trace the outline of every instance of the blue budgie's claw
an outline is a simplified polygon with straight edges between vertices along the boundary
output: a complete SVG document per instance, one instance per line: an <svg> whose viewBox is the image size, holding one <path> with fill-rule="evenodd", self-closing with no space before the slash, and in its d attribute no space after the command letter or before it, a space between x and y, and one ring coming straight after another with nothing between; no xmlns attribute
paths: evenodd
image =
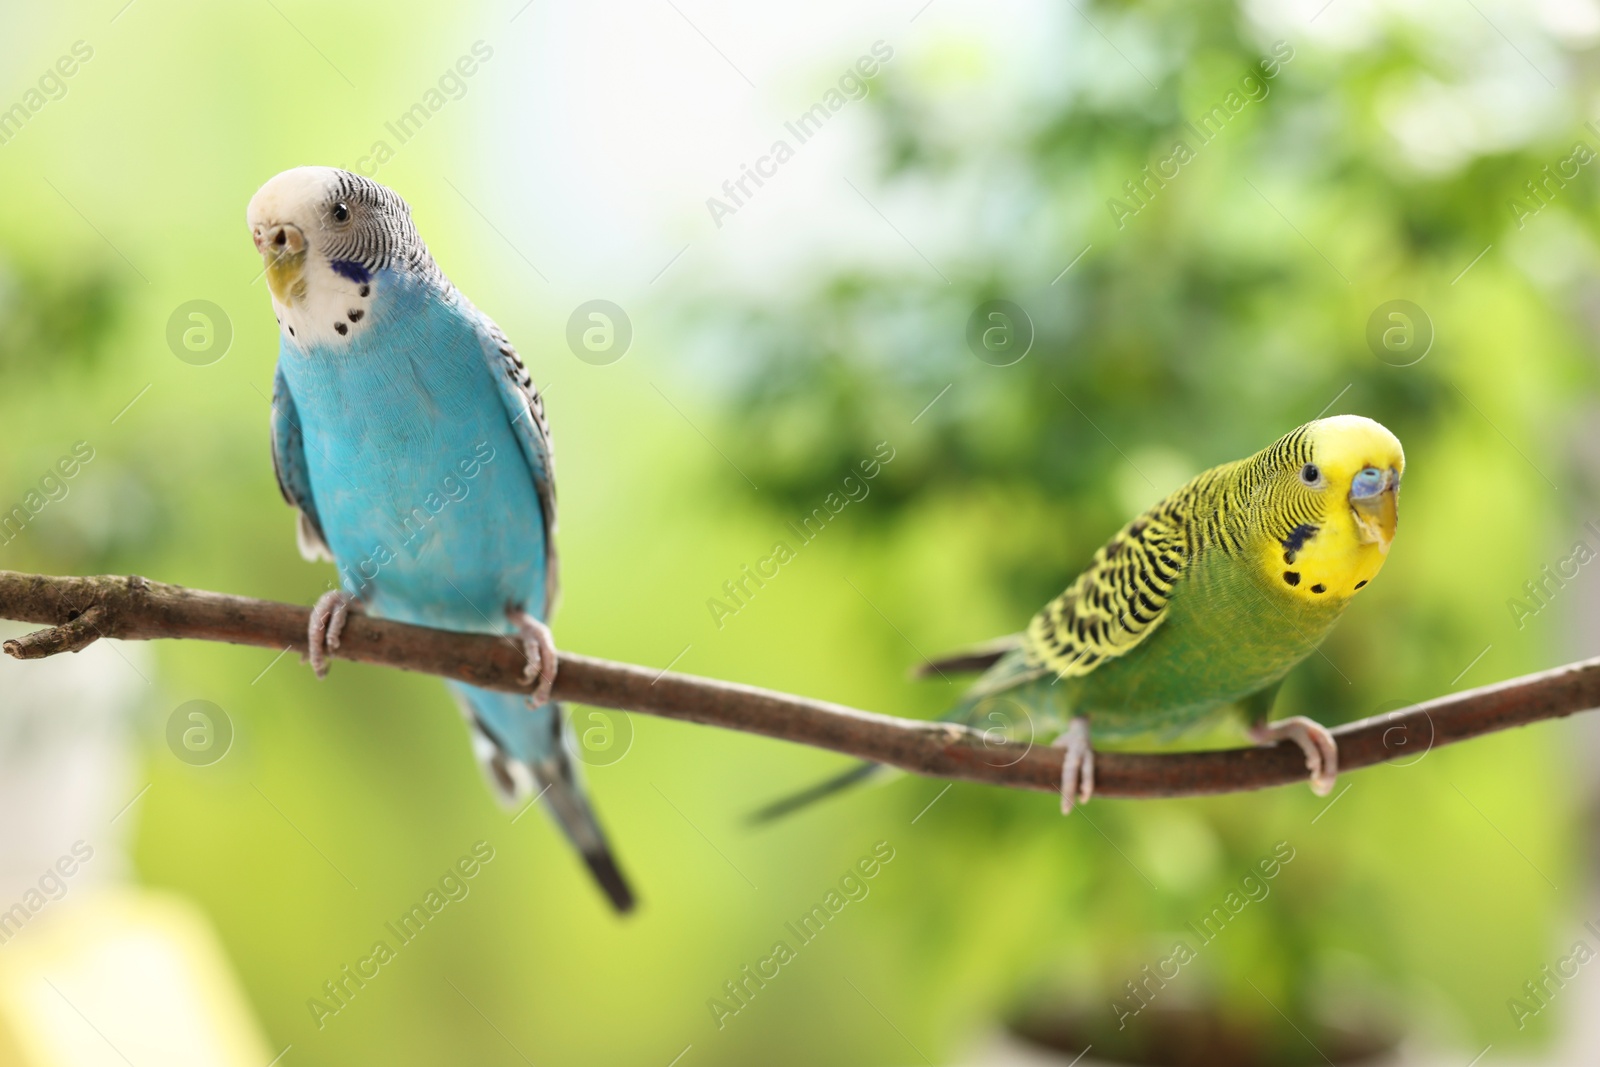
<svg viewBox="0 0 1600 1067"><path fill-rule="evenodd" d="M523 642L523 650L527 660L522 681L531 684L537 679L538 683L531 697L532 706L539 707L549 702L557 671L557 655L551 631L546 624L524 610L511 609L506 613L518 630Z"/></svg>
<svg viewBox="0 0 1600 1067"><path fill-rule="evenodd" d="M335 589L324 593L317 601L311 612L308 625L308 660L318 678L324 678L328 672L327 652L339 648L341 633L346 621L349 609L355 598L341 590Z"/></svg>

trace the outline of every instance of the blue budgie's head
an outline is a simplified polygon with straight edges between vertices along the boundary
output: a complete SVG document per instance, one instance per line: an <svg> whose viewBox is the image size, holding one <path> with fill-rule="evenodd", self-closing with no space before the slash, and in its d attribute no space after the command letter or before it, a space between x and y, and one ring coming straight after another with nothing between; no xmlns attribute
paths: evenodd
<svg viewBox="0 0 1600 1067"><path fill-rule="evenodd" d="M385 270L395 269L430 277L438 272L412 222L408 206L396 193L369 179L337 168L301 167L278 174L261 187L250 201L247 217L255 245L263 257L276 315L286 338L300 346L344 343L371 324L372 301Z"/></svg>

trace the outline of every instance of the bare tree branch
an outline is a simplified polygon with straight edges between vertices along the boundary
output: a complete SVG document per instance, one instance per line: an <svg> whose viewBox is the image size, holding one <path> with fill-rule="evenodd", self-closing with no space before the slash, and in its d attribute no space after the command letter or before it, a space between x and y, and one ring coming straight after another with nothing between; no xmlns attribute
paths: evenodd
<svg viewBox="0 0 1600 1067"><path fill-rule="evenodd" d="M665 672L563 652L554 693L558 699L734 729L836 751L926 775L1050 792L1060 789L1061 753L1044 745L998 739L959 725L896 718L733 683ZM101 636L129 640L188 638L305 652L308 608L151 582L139 577L53 577L0 571L0 617L52 627L5 643L4 652L22 660L79 650ZM1545 719L1565 716L1600 706L1600 657L1435 700L1335 729L1342 772L1402 758L1415 760L1432 748ZM1096 795L1108 797L1167 797L1251 790L1305 781L1307 772L1300 749L1285 741L1274 747L1159 754L1100 752L1096 755ZM518 647L503 638L428 629L351 613L336 658L433 674L492 689L528 691L521 678L526 663Z"/></svg>

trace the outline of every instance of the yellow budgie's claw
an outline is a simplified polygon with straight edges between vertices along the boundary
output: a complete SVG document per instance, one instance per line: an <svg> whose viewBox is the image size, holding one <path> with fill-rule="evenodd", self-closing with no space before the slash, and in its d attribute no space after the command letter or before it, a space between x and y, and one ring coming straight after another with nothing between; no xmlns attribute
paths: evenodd
<svg viewBox="0 0 1600 1067"><path fill-rule="evenodd" d="M1338 745L1329 731L1319 723L1302 716L1296 716L1273 722L1250 726L1250 736L1258 745L1271 746L1287 738L1300 747L1305 754L1312 791L1319 796L1330 795L1338 772Z"/></svg>
<svg viewBox="0 0 1600 1067"><path fill-rule="evenodd" d="M1087 803L1094 793L1094 764L1090 733L1089 720L1083 716L1075 716L1070 722L1066 731L1051 744L1064 749L1061 789L1061 807L1063 816L1070 814L1076 804Z"/></svg>

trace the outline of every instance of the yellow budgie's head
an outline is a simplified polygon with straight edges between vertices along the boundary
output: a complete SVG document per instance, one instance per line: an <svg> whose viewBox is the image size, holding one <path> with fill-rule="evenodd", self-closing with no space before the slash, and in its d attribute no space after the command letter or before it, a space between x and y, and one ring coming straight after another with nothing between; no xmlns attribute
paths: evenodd
<svg viewBox="0 0 1600 1067"><path fill-rule="evenodd" d="M1380 571L1397 529L1399 489L1405 463L1401 442L1381 424L1362 416L1342 415L1314 421L1295 430L1249 461L1253 520L1258 553L1265 571L1279 588L1307 600L1346 599L1365 586Z"/></svg>

